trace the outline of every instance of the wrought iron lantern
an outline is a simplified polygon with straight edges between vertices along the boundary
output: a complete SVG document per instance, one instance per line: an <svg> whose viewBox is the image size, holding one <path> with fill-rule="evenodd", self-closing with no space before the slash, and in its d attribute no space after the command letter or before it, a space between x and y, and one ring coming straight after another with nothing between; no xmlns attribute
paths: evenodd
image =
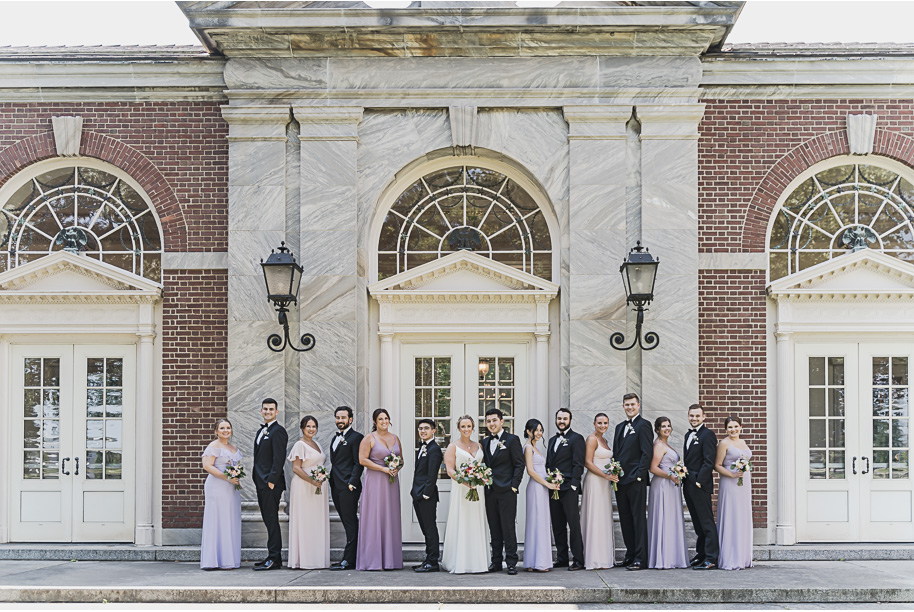
<svg viewBox="0 0 914 612"><path fill-rule="evenodd" d="M296 303L302 276L303 268L298 264L288 248L283 241L277 250L272 250L266 262L261 260L267 292L268 300L272 301L278 313L278 320L283 329L284 335L272 334L268 337L267 343L269 348L275 352L282 352L287 346L298 352L310 351L315 345L315 337L309 333L303 334L300 340L303 348L298 348L292 344L289 336L288 305Z"/></svg>
<svg viewBox="0 0 914 612"><path fill-rule="evenodd" d="M645 308L653 299L657 269L659 264L659 258L654 258L639 240L636 247L632 248L627 259L622 264L620 269L626 293L626 303L634 305L637 313L636 324L636 337L629 346L622 346L625 342L625 336L620 332L613 333L610 338L610 345L617 350L630 350L637 344L644 350L651 350L659 346L659 335L654 332L647 332L642 340L642 329Z"/></svg>

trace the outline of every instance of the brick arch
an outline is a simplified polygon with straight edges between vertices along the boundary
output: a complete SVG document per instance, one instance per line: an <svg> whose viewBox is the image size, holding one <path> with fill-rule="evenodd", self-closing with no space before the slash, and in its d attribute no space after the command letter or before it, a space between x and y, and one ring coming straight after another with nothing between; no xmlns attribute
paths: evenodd
<svg viewBox="0 0 914 612"><path fill-rule="evenodd" d="M163 230L163 246L166 251L187 251L187 228L183 212L174 191L164 177L150 160L137 150L118 140L102 134L86 131L82 135L80 150L82 156L99 159L121 169L137 182L149 196L154 211L160 219ZM35 163L57 157L53 133L49 131L31 136L15 143L0 152L0 187L18 172Z"/></svg>
<svg viewBox="0 0 914 612"><path fill-rule="evenodd" d="M826 133L802 143L786 154L771 168L754 193L750 202L743 225L741 245L743 252L762 252L766 250L767 231L769 220L780 198L794 179L807 169L820 162L833 157L851 154L844 130L835 132ZM895 132L877 129L874 142L873 154L892 159L914 168L914 138ZM861 156L861 160L865 160L866 156Z"/></svg>

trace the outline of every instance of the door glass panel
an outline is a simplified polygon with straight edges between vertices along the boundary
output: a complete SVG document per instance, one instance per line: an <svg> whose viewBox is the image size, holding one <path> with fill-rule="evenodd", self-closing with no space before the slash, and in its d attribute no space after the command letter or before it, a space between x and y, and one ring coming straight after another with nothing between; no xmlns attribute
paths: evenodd
<svg viewBox="0 0 914 612"><path fill-rule="evenodd" d="M87 451L85 475L87 479L121 479L123 411L123 360L119 358L87 358L86 427L86 448L94 451Z"/></svg>
<svg viewBox="0 0 914 612"><path fill-rule="evenodd" d="M436 424L435 441L443 450L450 442L451 398L451 381L452 377L450 357L415 357L414 379L415 399L413 431L417 432L419 419L432 418ZM447 478L446 468L443 463L439 472L439 478ZM416 448L420 448L421 442L416 432L415 437Z"/></svg>
<svg viewBox="0 0 914 612"><path fill-rule="evenodd" d="M23 372L24 389L23 394L24 412L23 435L23 450L23 479L59 479L60 420L60 358L25 358Z"/></svg>
<svg viewBox="0 0 914 612"><path fill-rule="evenodd" d="M872 409L873 421L873 479L909 479L908 461L909 439L909 414L908 357L873 357L873 405Z"/></svg>
<svg viewBox="0 0 914 612"><path fill-rule="evenodd" d="M846 475L845 466L846 444L845 430L846 426L845 416L844 357L810 357L808 365L809 369L809 404L808 419L810 455L809 460L809 479L844 479Z"/></svg>
<svg viewBox="0 0 914 612"><path fill-rule="evenodd" d="M514 375L515 365L514 358L496 357L480 357L478 385L480 440L484 436L487 429L485 425L485 412L492 408L499 408L505 416L504 429L509 432L514 432L515 405L514 401L515 379Z"/></svg>

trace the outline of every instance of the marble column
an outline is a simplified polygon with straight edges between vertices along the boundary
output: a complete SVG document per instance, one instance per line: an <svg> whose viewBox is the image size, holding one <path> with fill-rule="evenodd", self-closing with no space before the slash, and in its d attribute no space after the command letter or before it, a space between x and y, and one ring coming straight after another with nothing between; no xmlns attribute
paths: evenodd
<svg viewBox="0 0 914 612"><path fill-rule="evenodd" d="M367 295L364 279L365 261L358 261L357 240L357 163L358 127L362 117L362 108L333 106L295 106L292 113L300 125L301 262L304 270L300 293L299 310L302 331L308 331L316 336L316 346L300 364L300 382L301 412L315 415L319 422L319 439L323 445L335 431L332 412L336 406L348 405L358 412L357 427L363 432L366 427L367 356L368 352Z"/></svg>
<svg viewBox="0 0 914 612"><path fill-rule="evenodd" d="M223 107L223 115L229 125L229 221L228 244L229 272L228 293L228 414L234 425L236 439L243 445L249 444L261 422L259 410L262 399L272 397L279 401L281 418L289 410L285 403L284 356L268 349L266 342L269 334L281 332L273 306L267 299L260 262L285 239L285 193L286 127L291 118L288 106L253 106ZM253 488L245 488L242 493L246 501L254 499Z"/></svg>
<svg viewBox="0 0 914 612"><path fill-rule="evenodd" d="M137 462L136 481L136 520L135 543L139 546L151 546L155 544L154 538L155 534L153 516L153 484L156 480L153 473L154 465L152 448L153 438L147 433L154 431L154 394L153 383L155 379L154 344L155 335L151 324L139 334L139 341L137 361L137 369L136 430L138 434L135 439L135 450ZM154 307L150 304L145 304L140 307L152 318Z"/></svg>
<svg viewBox="0 0 914 612"><path fill-rule="evenodd" d="M7 385L12 383L12 376L19 374L11 370L11 346L9 337L0 334L0 380L8 381ZM8 509L9 503L0 505L0 544L9 542L8 533L9 528ZM9 403L9 392L0 393L0 417L5 423L9 423L8 416L11 410ZM13 444L5 444L3 449L0 453L0 460L6 466L15 465L11 456ZM0 470L0 491L9 491L10 469Z"/></svg>
<svg viewBox="0 0 914 612"><path fill-rule="evenodd" d="M777 358L777 408L775 428L777 435L775 448L777 452L772 453L771 458L776 465L769 467L768 474L777 473L776 502L776 544L781 545L793 545L797 544L796 529L796 504L797 494L795 466L796 462L796 436L795 432L794 379L795 365L793 345L791 341L792 332L778 330L776 334Z"/></svg>
<svg viewBox="0 0 914 612"><path fill-rule="evenodd" d="M563 107L564 115L569 125L569 270L562 275L560 295L563 309L568 305L568 319L561 322L570 327L569 335L562 334L562 368L568 372L569 393L562 396L562 405L570 407L577 416L574 423L581 432L587 430L594 413L617 408L621 419L621 398L625 391L626 371L624 353L614 350L609 343L611 332L625 330L625 297L618 269L625 253L626 209L626 123L632 116L631 105L581 105Z"/></svg>
<svg viewBox="0 0 914 612"><path fill-rule="evenodd" d="M655 287L655 298L645 317L645 331L656 331L660 337L660 347L642 355L642 386L645 417L652 419L662 414L671 418L676 441L687 429L687 406L698 401L698 220L697 208L698 188L698 126L704 111L704 104L672 104L668 105L638 105L636 112L641 125L642 207L642 242L660 261Z"/></svg>

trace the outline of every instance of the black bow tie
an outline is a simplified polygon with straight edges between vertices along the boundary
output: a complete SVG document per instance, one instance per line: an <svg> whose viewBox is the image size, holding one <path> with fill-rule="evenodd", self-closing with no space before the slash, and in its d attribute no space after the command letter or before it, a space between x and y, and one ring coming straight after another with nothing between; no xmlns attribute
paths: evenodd
<svg viewBox="0 0 914 612"><path fill-rule="evenodd" d="M336 435L336 437L344 437L345 433L346 432L338 432Z"/></svg>
<svg viewBox="0 0 914 612"><path fill-rule="evenodd" d="M422 450L423 449L427 448L427 443L425 442L423 442L421 446Z"/></svg>
<svg viewBox="0 0 914 612"><path fill-rule="evenodd" d="M567 437L566 436L565 432L561 431L563 432L559 432L558 435L559 436L563 438Z"/></svg>
<svg viewBox="0 0 914 612"><path fill-rule="evenodd" d="M261 429L267 428L271 425L267 423L265 423L260 426Z"/></svg>
<svg viewBox="0 0 914 612"><path fill-rule="evenodd" d="M687 432L688 434L697 433L698 429L696 428L694 429L689 429Z"/></svg>

